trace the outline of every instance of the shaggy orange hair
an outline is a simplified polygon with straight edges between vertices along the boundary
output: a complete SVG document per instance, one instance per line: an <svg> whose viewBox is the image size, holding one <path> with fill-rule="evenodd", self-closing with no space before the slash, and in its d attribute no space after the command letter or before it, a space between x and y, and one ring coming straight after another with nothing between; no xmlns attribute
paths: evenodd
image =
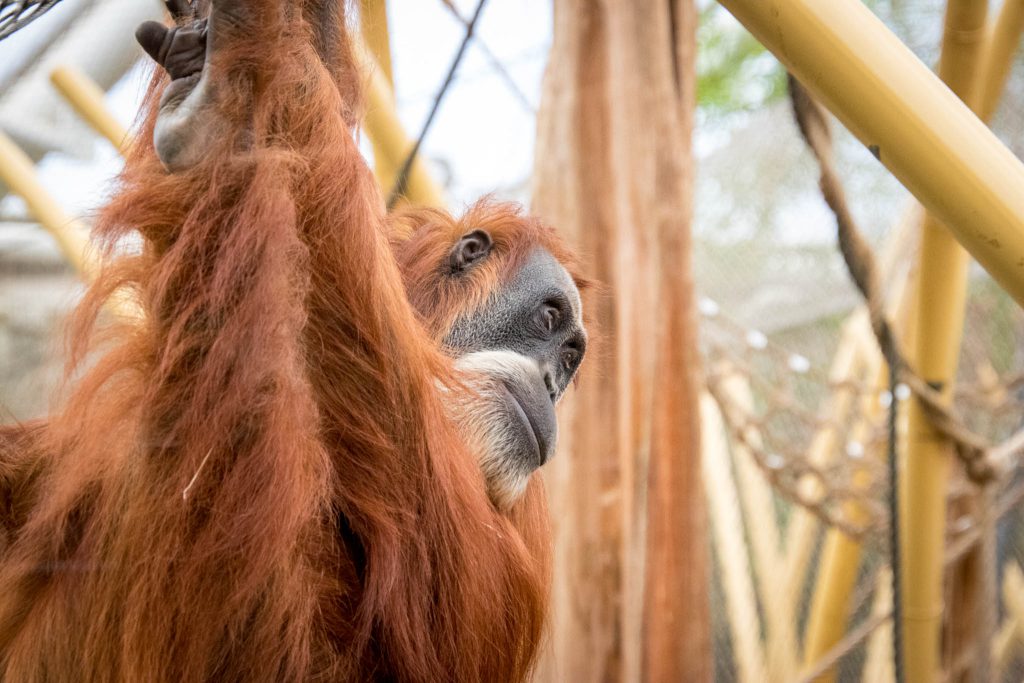
<svg viewBox="0 0 1024 683"><path fill-rule="evenodd" d="M356 72L346 41L322 36L324 28L344 26L343 10L329 1L251 0L256 30L217 56L219 112L233 132L215 143L200 166L183 174L166 174L151 148L160 85L148 95L142 128L113 199L99 217L95 233L108 252L134 232L145 239L141 254L113 258L78 309L72 331L69 373L82 371L63 409L46 423L0 429L0 508L7 533L0 565L0 677L10 681L516 681L528 678L540 640L545 612L549 544L542 490L536 481L508 516L497 513L487 498L482 475L441 405L438 384L456 387L449 362L435 342L449 319L482 299L531 243L572 261L550 232L502 207L479 207L464 220L491 229L505 264L481 277L461 300L439 286L429 258L451 242L456 223L442 213L419 214L419 228L391 249L380 195L353 141ZM114 292L130 292L145 314L135 321L96 322Z"/></svg>

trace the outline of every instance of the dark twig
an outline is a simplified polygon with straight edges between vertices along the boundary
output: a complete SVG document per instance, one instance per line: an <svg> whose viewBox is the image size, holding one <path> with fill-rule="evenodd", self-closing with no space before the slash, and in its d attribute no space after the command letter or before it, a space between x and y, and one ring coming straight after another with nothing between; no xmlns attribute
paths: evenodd
<svg viewBox="0 0 1024 683"><path fill-rule="evenodd" d="M476 35L474 42L487 59L492 69L499 75L516 98L529 113L536 114L536 109L511 75L504 64L480 37ZM463 17L451 0L441 0L443 4L450 12L464 27L468 27L469 20Z"/></svg>
<svg viewBox="0 0 1024 683"><path fill-rule="evenodd" d="M453 81L467 47L473 36L475 27L487 0L480 0L470 20L466 25L466 31L458 50L453 59L444 81L435 98L431 109L412 148L402 164L387 200L387 206L389 210L393 208L399 199L407 190L408 177L424 139L434 119L443 98Z"/></svg>

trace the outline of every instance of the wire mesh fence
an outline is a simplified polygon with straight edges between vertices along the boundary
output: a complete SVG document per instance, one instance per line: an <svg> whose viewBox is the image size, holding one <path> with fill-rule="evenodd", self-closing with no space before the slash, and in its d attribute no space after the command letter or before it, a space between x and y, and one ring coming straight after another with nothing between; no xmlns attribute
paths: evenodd
<svg viewBox="0 0 1024 683"><path fill-rule="evenodd" d="M717 681L805 680L894 681L888 529L885 415L892 401L901 408L900 435L905 438L908 389L889 395L884 365L857 308L859 301L834 244L835 226L818 193L814 164L803 150L786 104L769 100L756 109L710 119L713 137L699 158L695 260L701 300L702 351L710 406L704 420L706 483L711 519L713 632ZM955 463L948 493L942 660L946 680L1018 681L1024 673L1024 516L1020 511L1024 477L1018 469L982 490ZM1018 306L978 266L972 266L955 396L955 407L971 430L998 444L1024 423L1024 319ZM839 130L838 165L852 200L852 209L886 271L891 316L912 335L912 297L917 247L918 214L907 208L909 197L851 136ZM938 0L881 0L867 3L928 64L938 60L945 3ZM1020 157L1024 149L1024 65L1019 55L992 129ZM853 564L838 572L837 557Z"/></svg>
<svg viewBox="0 0 1024 683"><path fill-rule="evenodd" d="M8 36L27 25L55 6L61 0L0 0L0 40Z"/></svg>

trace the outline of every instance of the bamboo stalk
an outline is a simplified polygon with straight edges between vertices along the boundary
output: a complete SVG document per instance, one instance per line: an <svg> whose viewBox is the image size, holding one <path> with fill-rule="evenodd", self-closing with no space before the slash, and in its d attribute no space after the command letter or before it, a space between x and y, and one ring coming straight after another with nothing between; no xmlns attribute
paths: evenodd
<svg viewBox="0 0 1024 683"><path fill-rule="evenodd" d="M95 252L90 248L87 227L64 211L42 184L32 160L4 133L0 130L0 181L25 202L29 212L54 239L63 257L87 284L99 274L100 263ZM143 314L137 303L123 290L118 290L112 296L108 304L109 310L125 319L139 318Z"/></svg>
<svg viewBox="0 0 1024 683"><path fill-rule="evenodd" d="M65 65L55 68L50 75L51 82L65 99L92 128L109 141L122 155L126 154L132 139L126 128L113 115L105 104L103 90L87 75L74 67Z"/></svg>
<svg viewBox="0 0 1024 683"><path fill-rule="evenodd" d="M1012 0L1004 4L1003 10L991 33L994 43L984 48L977 43L982 37L982 18L973 17L974 27L967 26L977 8L959 5L952 5L946 35L955 39L956 49L951 51L947 48L943 71L950 80L961 85L961 90L970 97L972 83L980 80L980 90L975 90L973 97L991 112L1005 85L1012 54L1009 44L1019 38L1024 15L1021 9L1024 5L1018 0ZM859 555L859 547L830 538L826 543L826 548L833 548L832 552L826 552L822 574L826 582L839 580L829 578L829 567L835 567L840 576L849 562ZM807 662L811 662L816 652L822 648L826 650L842 633L836 633L817 646L816 624L835 623L822 615L816 622L813 609L809 628ZM980 58L983 64L980 79L974 79L971 74ZM904 321L910 315L902 314L896 317ZM848 595L851 586L847 586L844 593ZM983 50L984 59L980 57L979 50ZM949 55L961 55L950 60Z"/></svg>
<svg viewBox="0 0 1024 683"><path fill-rule="evenodd" d="M848 620L849 600L854 589L862 556L862 543L847 536L837 529L829 529L826 535L820 567L811 601L805 639L804 666L811 667L840 641L844 634ZM862 442L869 425L877 420L882 412L878 397L888 384L888 373L878 352L870 355L870 373L874 373L875 392L868 396L863 411L869 417L856 426L854 434L860 434ZM909 294L913 291L909 285L910 273L902 271L891 277L888 295L890 317L902 321L911 320L916 299ZM892 270L921 217L916 210L907 210L897 227L895 235L886 248L883 260L887 269ZM854 503L846 511L853 519L865 520L862 506ZM853 486L863 491L868 484L865 471L854 476ZM898 331L904 343L913 337L913 324ZM821 680L826 681L835 679L835 670L830 670ZM873 350L876 344L872 337L868 343Z"/></svg>
<svg viewBox="0 0 1024 683"><path fill-rule="evenodd" d="M861 562L862 543L834 529L830 529L825 538L819 573L811 603L805 643L804 664L807 669L814 668L820 659L840 641L846 632L848 619L848 600L856 584ZM852 520L862 524L866 519L862 505L850 504L848 513ZM814 680L824 683L835 679L835 669L831 668ZM865 483L862 476L855 478L853 486L863 488Z"/></svg>
<svg viewBox="0 0 1024 683"><path fill-rule="evenodd" d="M0 181L24 200L30 213L55 240L63 256L86 281L91 280L97 272L98 264L89 249L85 226L65 212L44 187L30 158L4 133L0 130Z"/></svg>
<svg viewBox="0 0 1024 683"><path fill-rule="evenodd" d="M828 377L833 384L875 374L881 361L865 309L862 307L847 317ZM797 509L786 536L786 581L783 593L790 602L790 612L795 617L796 601L804 583L811 552L819 525L816 519L805 510ZM898 292L912 275L903 267L916 244L916 227L920 222L922 214L918 203L910 202L880 257L880 270L888 281L888 291ZM826 427L813 439L808 457L814 464L821 465L835 453L838 447L833 429ZM853 405L852 397L844 391L842 397L833 399L828 412L834 422L845 420ZM827 571L819 575L818 584L827 581ZM805 652L804 663L810 663L811 657ZM828 645L818 654L823 654L832 646Z"/></svg>
<svg viewBox="0 0 1024 683"><path fill-rule="evenodd" d="M769 680L791 680L796 668L797 639L795 632L794 616L785 597L776 584L783 560L771 488L749 449L737 441L732 447L732 457L741 506L755 561L757 586L766 616L767 663ZM736 406L749 414L753 412L753 400L749 383L743 376L734 372L728 374L722 384L722 390ZM752 434L748 437L757 442L759 436Z"/></svg>
<svg viewBox="0 0 1024 683"><path fill-rule="evenodd" d="M394 82L392 66L389 29L386 0L360 0L359 7L360 28L366 46L375 59L389 86L393 87Z"/></svg>
<svg viewBox="0 0 1024 683"><path fill-rule="evenodd" d="M810 564L810 559L821 526L819 520L807 510L797 506L787 529L785 544L785 555L786 561L782 594L788 604L786 609L795 619L799 600ZM860 374L865 360L863 351L870 343L870 328L865 310L860 310L848 318L844 324L839 344L834 354L829 372L830 384L841 384L855 379ZM834 458L839 446L835 426L827 425L816 433L808 450L807 460L817 467L826 464ZM852 391L841 390L832 394L827 412L832 422L837 423L847 419L854 404ZM815 480L807 485L817 487L821 484Z"/></svg>
<svg viewBox="0 0 1024 683"><path fill-rule="evenodd" d="M982 121L988 122L994 114L1005 88L1024 28L1024 0L1004 0L997 19L992 26L990 38L986 42L987 47L984 54L982 72L983 76L980 88L977 112Z"/></svg>
<svg viewBox="0 0 1024 683"><path fill-rule="evenodd" d="M952 455L950 444L936 433L918 401L913 401L908 412L908 440L900 494L904 504L901 517L901 539L904 652L907 680L913 683L934 680L941 672L940 634L943 605L943 591L946 502ZM960 349L966 304L969 255L939 221L938 214L929 213L923 227L919 269L917 315L917 338L910 361L917 372L951 399ZM969 105L977 106L987 2L972 0L949 0L938 75ZM971 193L965 187L962 196Z"/></svg>
<svg viewBox="0 0 1024 683"><path fill-rule="evenodd" d="M739 494L729 468L729 447L725 437L724 421L713 399L705 392L700 395L702 470L714 543L719 556L728 618L740 681L754 683L768 680L760 640L758 613L751 569L747 553L743 526L739 511Z"/></svg>
<svg viewBox="0 0 1024 683"><path fill-rule="evenodd" d="M1019 302L1024 302L1024 196L1024 165L987 129L983 123L858 0L723 0L723 4L874 152L902 183L949 228L987 271ZM974 7L988 4L973 0Z"/></svg>
<svg viewBox="0 0 1024 683"><path fill-rule="evenodd" d="M867 647L867 656L861 679L865 683L877 683L894 680L892 644L892 620L890 619L878 627L870 637ZM890 613L893 601L891 568L887 567L879 571L875 584L875 592L870 615L875 616Z"/></svg>

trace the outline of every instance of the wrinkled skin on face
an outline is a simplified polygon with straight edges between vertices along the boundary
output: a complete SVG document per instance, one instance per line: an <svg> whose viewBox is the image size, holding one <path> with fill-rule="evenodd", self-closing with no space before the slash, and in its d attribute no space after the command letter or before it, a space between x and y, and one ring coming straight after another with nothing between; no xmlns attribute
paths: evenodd
<svg viewBox="0 0 1024 683"><path fill-rule="evenodd" d="M555 408L573 379L583 359L587 341L579 292L567 270L545 249L538 247L528 256L522 268L487 299L482 307L458 319L445 339L445 346L456 359L456 367L465 372L472 395L457 402L456 418L481 455L481 463L493 502L502 509L511 505L524 490L530 474L553 456L558 438Z"/></svg>

